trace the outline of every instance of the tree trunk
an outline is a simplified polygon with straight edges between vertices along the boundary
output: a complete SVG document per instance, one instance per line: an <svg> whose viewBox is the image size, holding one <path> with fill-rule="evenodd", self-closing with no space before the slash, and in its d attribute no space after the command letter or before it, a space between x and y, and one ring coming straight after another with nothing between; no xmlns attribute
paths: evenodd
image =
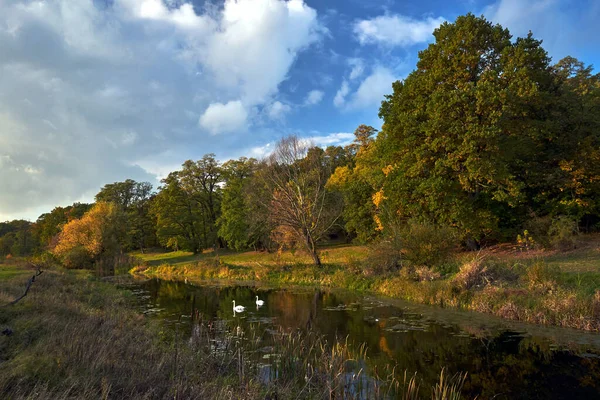
<svg viewBox="0 0 600 400"><path fill-rule="evenodd" d="M309 232L305 232L305 236L307 249L313 259L314 265L321 267L321 261L316 248L316 244L312 237L312 236Z"/></svg>
<svg viewBox="0 0 600 400"><path fill-rule="evenodd" d="M468 237L465 242L467 247L470 251L476 251L480 250L480 245L475 239Z"/></svg>

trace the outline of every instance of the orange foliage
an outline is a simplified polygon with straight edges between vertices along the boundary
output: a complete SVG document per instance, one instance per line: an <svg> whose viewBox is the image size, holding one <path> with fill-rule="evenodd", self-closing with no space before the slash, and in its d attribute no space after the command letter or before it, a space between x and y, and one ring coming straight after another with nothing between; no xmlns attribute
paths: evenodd
<svg viewBox="0 0 600 400"><path fill-rule="evenodd" d="M57 243L53 250L54 254L64 259L75 253L81 256L92 259L98 256L103 250L105 234L111 223L117 211L115 204L109 203L99 202L81 218L72 220L64 225L59 235Z"/></svg>

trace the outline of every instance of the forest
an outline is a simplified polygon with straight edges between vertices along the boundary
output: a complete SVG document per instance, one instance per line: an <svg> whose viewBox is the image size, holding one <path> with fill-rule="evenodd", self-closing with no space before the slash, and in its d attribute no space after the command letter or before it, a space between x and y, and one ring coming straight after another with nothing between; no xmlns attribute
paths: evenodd
<svg viewBox="0 0 600 400"><path fill-rule="evenodd" d="M439 242L440 233L456 246L473 250L496 243L517 241L527 246L569 248L576 233L598 231L600 225L600 74L571 56L553 63L539 40L532 36L513 38L507 29L469 13L452 23L444 23L434 32L435 42L419 53L417 66L404 80L395 82L380 106L381 130L361 124L354 133L355 140L346 146L317 147L297 136L282 137L271 154L262 160L243 158L221 162L212 154L184 162L179 170L169 173L155 189L150 183L131 180L106 184L95 196L96 203L57 207L32 222L17 220L0 223L0 256L25 256L49 251L69 268L85 268L130 251L157 248L201 252L208 249L230 248L269 251L297 248L308 253L316 265L320 265L319 244L335 239L347 242L380 244L398 254L389 261L391 268L401 268L405 262L398 239L420 237L417 247ZM433 267L427 256L414 262Z"/></svg>

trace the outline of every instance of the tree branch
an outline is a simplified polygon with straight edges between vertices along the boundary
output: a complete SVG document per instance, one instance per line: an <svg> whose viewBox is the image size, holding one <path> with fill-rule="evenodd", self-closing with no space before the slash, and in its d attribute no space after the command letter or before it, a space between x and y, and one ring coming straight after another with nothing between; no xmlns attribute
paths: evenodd
<svg viewBox="0 0 600 400"><path fill-rule="evenodd" d="M24 293L19 297L11 302L6 304L0 307L5 307L16 304L17 303L25 297L26 297L32 285L35 281L35 278L43 273L41 266L39 266L33 263L29 262L32 266L36 267L36 273L28 280Z"/></svg>

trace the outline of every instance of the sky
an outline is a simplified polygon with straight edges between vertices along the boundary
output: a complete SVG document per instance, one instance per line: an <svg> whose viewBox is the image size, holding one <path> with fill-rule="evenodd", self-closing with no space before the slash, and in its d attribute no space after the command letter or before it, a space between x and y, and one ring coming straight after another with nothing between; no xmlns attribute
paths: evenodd
<svg viewBox="0 0 600 400"><path fill-rule="evenodd" d="M59 205L91 201L104 184L131 178L160 185L160 179L189 159L198 159L211 152L221 161L242 156L262 158L283 135L295 134L322 146L347 144L358 124L367 124L379 128L378 108L385 94L391 93L391 84L414 70L419 52L433 40L432 31L442 23L472 11L508 28L516 38L531 30L556 62L569 54L588 64L600 65L600 0L424 0L420 1L324 0L76 0L0 0L0 221L21 218L32 220Z"/></svg>

